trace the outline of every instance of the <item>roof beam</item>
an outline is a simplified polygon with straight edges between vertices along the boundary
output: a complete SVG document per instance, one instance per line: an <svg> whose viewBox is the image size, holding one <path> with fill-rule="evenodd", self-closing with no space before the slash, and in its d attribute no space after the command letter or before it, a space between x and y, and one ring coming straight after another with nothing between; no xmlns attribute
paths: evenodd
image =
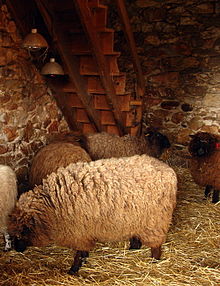
<svg viewBox="0 0 220 286"><path fill-rule="evenodd" d="M122 22L124 33L127 40L127 42L129 46L133 61L133 65L137 78L137 90L136 90L138 99L139 98L143 98L145 91L145 82L141 66L139 59L135 42L134 37L132 31L132 27L131 27L124 0L115 0L120 18Z"/></svg>
<svg viewBox="0 0 220 286"><path fill-rule="evenodd" d="M88 1L84 0L73 0L74 4L80 16L81 22L83 26L91 45L91 49L96 60L98 70L103 87L106 93L107 99L110 106L112 106L112 109L120 134L124 134L125 132L123 121L122 113L119 107L118 100L116 94L115 89L109 69L104 55L100 46L99 36L94 26L92 19L91 11L88 5Z"/></svg>
<svg viewBox="0 0 220 286"><path fill-rule="evenodd" d="M68 39L65 38L64 34L56 24L56 20L54 19L54 15L51 15L49 11L49 7L45 6L45 1L39 0L35 0L37 6L40 11L46 25L49 33L54 41L55 45L68 72L69 76L71 80L74 84L77 91L77 93L86 109L88 116L92 123L94 123L95 127L98 132L102 130L100 119L96 111L91 104L91 95L87 92L86 85L83 78L79 72L79 67L78 58L72 55L69 48L67 43Z"/></svg>

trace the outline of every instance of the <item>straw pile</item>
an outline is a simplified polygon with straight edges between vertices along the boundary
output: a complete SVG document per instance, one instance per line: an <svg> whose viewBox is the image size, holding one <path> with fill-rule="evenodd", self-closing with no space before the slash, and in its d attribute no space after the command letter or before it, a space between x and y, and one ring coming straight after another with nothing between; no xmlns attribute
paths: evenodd
<svg viewBox="0 0 220 286"><path fill-rule="evenodd" d="M162 258L158 263L150 258L150 251L147 247L140 250L128 251L128 242L124 242L104 245L100 244L91 252L88 261L80 270L78 276L71 276L67 274L73 259L73 255L72 251L68 249L55 247L39 248L30 248L23 254L14 252L6 253L0 253L0 285L9 286L18 286L25 285L38 286L45 285L49 286L62 285L68 286L89 285L124 285L128 286L141 285L159 285L180 286L184 285L197 286L220 285L220 203L215 205L210 202L203 199L203 190L194 184L187 168L175 168L179 178L179 184L178 203L174 215L173 223L168 235L167 242L162 246L163 251ZM1 241L0 248L3 249L3 241Z"/></svg>

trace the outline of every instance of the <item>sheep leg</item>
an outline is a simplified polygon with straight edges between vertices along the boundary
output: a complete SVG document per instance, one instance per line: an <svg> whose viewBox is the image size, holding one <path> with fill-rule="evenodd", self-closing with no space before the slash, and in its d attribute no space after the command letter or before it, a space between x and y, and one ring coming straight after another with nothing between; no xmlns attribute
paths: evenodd
<svg viewBox="0 0 220 286"><path fill-rule="evenodd" d="M130 241L130 245L129 250L136 249L140 249L142 245L142 244L141 240L137 237L136 238L135 236L131 238Z"/></svg>
<svg viewBox="0 0 220 286"><path fill-rule="evenodd" d="M156 259L159 260L161 256L162 251L161 250L161 246L160 246L156 248L153 248L152 246L151 251L151 257Z"/></svg>
<svg viewBox="0 0 220 286"><path fill-rule="evenodd" d="M74 259L73 265L71 267L68 273L72 275L76 274L80 268L83 264L84 263L86 262L86 258L89 256L89 252L85 251L77 251L75 256Z"/></svg>
<svg viewBox="0 0 220 286"><path fill-rule="evenodd" d="M216 189L213 190L212 203L217 203L219 200L219 190L214 190Z"/></svg>
<svg viewBox="0 0 220 286"><path fill-rule="evenodd" d="M11 239L8 233L4 233L5 246L4 251L8 251L12 249L12 244Z"/></svg>
<svg viewBox="0 0 220 286"><path fill-rule="evenodd" d="M212 190L213 189L211 185L207 185L205 188L205 193L204 191L205 197L205 198L209 197L210 194Z"/></svg>

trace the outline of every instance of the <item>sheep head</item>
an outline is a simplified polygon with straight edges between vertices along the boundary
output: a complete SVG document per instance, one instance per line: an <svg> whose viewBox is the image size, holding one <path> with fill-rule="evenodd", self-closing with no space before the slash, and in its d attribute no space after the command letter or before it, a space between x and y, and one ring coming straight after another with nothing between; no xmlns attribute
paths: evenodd
<svg viewBox="0 0 220 286"><path fill-rule="evenodd" d="M147 141L149 145L153 146L158 149L158 152L160 156L164 150L165 149L170 147L171 145L169 140L167 136L153 129L148 129L144 134L145 138Z"/></svg>
<svg viewBox="0 0 220 286"><path fill-rule="evenodd" d="M191 139L188 149L192 157L204 157L208 156L213 153L216 148L218 141L215 135L211 134L207 132L199 132L194 135L190 135Z"/></svg>
<svg viewBox="0 0 220 286"><path fill-rule="evenodd" d="M19 252L21 252L25 251L27 247L32 245L32 238L34 234L33 230L35 225L34 220L31 216L26 213L22 212L19 208L15 208L11 215L9 216L8 227L8 231L13 243L14 249Z"/></svg>

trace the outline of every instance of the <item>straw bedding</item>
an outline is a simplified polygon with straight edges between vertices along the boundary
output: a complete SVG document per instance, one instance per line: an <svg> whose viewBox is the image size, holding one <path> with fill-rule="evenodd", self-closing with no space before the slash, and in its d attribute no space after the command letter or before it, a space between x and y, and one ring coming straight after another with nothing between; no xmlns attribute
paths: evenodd
<svg viewBox="0 0 220 286"><path fill-rule="evenodd" d="M90 253L90 256L87 262L80 270L78 276L71 276L66 274L73 259L73 254L70 249L60 248L54 246L43 248L30 248L23 254L14 251L7 253L0 252L0 285L9 286L17 286L25 285L38 286L45 285L49 286L56 285L74 286L83 285L124 285L128 286L141 285L160 285L179 286L183 285L198 286L220 285L220 203L214 205L208 200L203 199L203 190L194 183L187 168L177 167L175 169L178 175L179 181L178 201L174 216L173 223L168 234L167 241L163 246L162 258L158 263L150 258L150 249L146 248L132 251L128 251L128 242L124 242L112 244L98 244L96 249ZM4 245L2 239L0 242L0 250L3 250Z"/></svg>

